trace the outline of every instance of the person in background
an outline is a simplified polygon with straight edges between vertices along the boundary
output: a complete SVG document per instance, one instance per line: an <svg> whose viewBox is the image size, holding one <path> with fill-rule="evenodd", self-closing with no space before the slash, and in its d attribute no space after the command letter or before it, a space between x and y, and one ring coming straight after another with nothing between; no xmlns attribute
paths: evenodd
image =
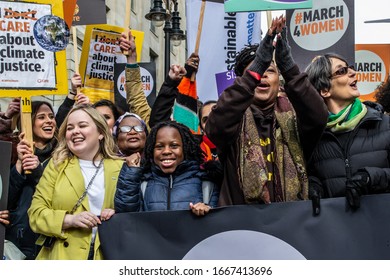
<svg viewBox="0 0 390 280"><path fill-rule="evenodd" d="M112 130L116 120L118 119L121 114L121 112L118 108L112 101L106 99L102 99L91 105L95 108L103 115L107 122L110 130ZM70 110L75 103L75 100L77 100L77 104L89 104L89 98L80 92L76 98L77 89L82 87L82 83L81 74L75 73L71 80L71 85L72 89L70 93L68 94L68 98L65 100L68 105L66 108L66 114ZM88 100L84 102L84 98L88 98ZM65 114L64 118L67 115Z"/></svg>
<svg viewBox="0 0 390 280"><path fill-rule="evenodd" d="M115 144L110 132L106 121L100 113L89 105L82 105L72 108L59 130L58 139L58 145L36 188L28 214L32 230L41 236L36 243L43 246L36 259L56 260L79 259L77 260L101 259L100 243L97 230L97 225L111 217L114 213L114 197L117 180L123 161L116 156L115 150Z"/></svg>
<svg viewBox="0 0 390 280"><path fill-rule="evenodd" d="M17 154L16 149L18 141L18 131L16 126L13 122L13 118L18 116L20 111L20 98L13 98L9 104L5 112L0 112L0 141L8 141L12 143L11 163L11 167L16 163L17 159Z"/></svg>
<svg viewBox="0 0 390 280"><path fill-rule="evenodd" d="M126 158L126 164L123 165L118 181L115 197L115 209L116 213L124 212L145 211L184 210L191 209L194 214L199 215L204 215L209 212L210 208L217 206L218 194L219 192L218 187L212 186L206 193L211 194L207 200L203 197L202 182L204 173L200 168L203 158L201 150L191 131L185 126L173 121L165 121L157 124L153 127L147 139L145 149L145 155L142 161L142 169L141 166L141 158L139 154ZM146 186L142 187L144 181Z"/></svg>
<svg viewBox="0 0 390 280"><path fill-rule="evenodd" d="M390 114L390 76L388 76L386 81L382 83L378 86L377 91L375 95L376 102L380 104L383 108L384 111L388 114Z"/></svg>
<svg viewBox="0 0 390 280"><path fill-rule="evenodd" d="M96 109L103 115L107 122L109 128L112 133L113 131L113 127L116 121L121 115L121 110L111 101L106 99L102 99L91 105Z"/></svg>
<svg viewBox="0 0 390 280"><path fill-rule="evenodd" d="M221 95L209 114L205 129L208 137L217 146L219 157L224 169L224 176L218 205L255 204L269 204L275 202L294 201L308 199L308 183L305 163L310 157L326 125L327 113L323 100L318 96L315 89L310 83L305 73L301 73L292 56L290 47L287 41L285 18L281 17L273 20L270 28L259 45L245 47L236 57L235 72L237 77L233 85L227 88ZM278 95L281 86L279 78L280 73L285 81L284 87L286 95ZM275 53L275 64L272 60L274 51L273 41L278 32Z"/></svg>
<svg viewBox="0 0 390 280"><path fill-rule="evenodd" d="M133 113L139 116L144 122L147 126L147 129L149 129L149 122L151 111L151 109L147 101L143 88L141 80L141 75L140 68L137 62L137 56L135 40L130 31L129 31L127 39L126 33L121 33L120 44L120 48L122 52L128 52L127 57L127 62L125 70L125 74L126 82L125 81L126 97L127 103L129 107L129 112Z"/></svg>
<svg viewBox="0 0 390 280"><path fill-rule="evenodd" d="M71 81L71 89L69 93L68 93L60 107L59 107L57 112L56 117L57 126L60 127L68 113L74 105L83 104L89 104L90 102L89 98L85 95L82 93L77 93L77 88L81 86L82 82L80 74L76 73L72 76Z"/></svg>
<svg viewBox="0 0 390 280"><path fill-rule="evenodd" d="M8 195L8 208L10 211L10 219L11 223L6 229L6 239L10 241L22 251L28 260L34 259L39 251L40 247L35 245L38 236L30 229L27 211L31 204L33 193L49 158L57 143L56 135L57 127L54 112L51 104L45 101L32 101L32 122L33 144L25 139L25 132L19 135L20 141L17 145L17 160L15 165L11 168Z"/></svg>
<svg viewBox="0 0 390 280"><path fill-rule="evenodd" d="M137 115L133 113L126 113L119 117L114 126L113 131L113 135L116 141L119 151L119 156L126 158L126 157L130 156L135 153L142 155L144 150L146 138L148 135L148 131L146 123Z"/></svg>
<svg viewBox="0 0 390 280"><path fill-rule="evenodd" d="M315 57L306 69L309 79L325 102L328 110L328 118L326 129L317 146L309 163L310 186L312 195L318 198L346 197L349 205L354 209L360 208L360 195L388 192L390 185L390 117L382 112L377 103L362 103L359 99L360 94L357 84L357 76L353 66L349 64L341 55L329 53Z"/></svg>

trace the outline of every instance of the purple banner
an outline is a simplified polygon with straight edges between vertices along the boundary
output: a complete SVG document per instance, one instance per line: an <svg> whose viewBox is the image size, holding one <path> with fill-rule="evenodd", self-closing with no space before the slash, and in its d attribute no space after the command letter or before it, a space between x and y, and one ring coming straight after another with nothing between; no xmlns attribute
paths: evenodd
<svg viewBox="0 0 390 280"><path fill-rule="evenodd" d="M232 85L236 77L234 70L229 70L231 71L227 71L215 74L216 79L218 98L222 93L228 86Z"/></svg>

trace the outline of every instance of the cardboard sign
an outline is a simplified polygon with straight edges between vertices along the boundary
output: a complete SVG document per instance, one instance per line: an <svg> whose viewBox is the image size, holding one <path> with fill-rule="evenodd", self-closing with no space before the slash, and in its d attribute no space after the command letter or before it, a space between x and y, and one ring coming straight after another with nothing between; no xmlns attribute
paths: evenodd
<svg viewBox="0 0 390 280"><path fill-rule="evenodd" d="M86 28L80 62L80 73L85 87L81 91L87 95L93 103L101 99L107 99L114 101L114 64L123 61L124 56L121 54L119 46L119 41L121 34L125 29L121 27L108 25L88 25ZM132 34L135 38L138 60L141 59L142 46L144 35L144 33L140 31L132 30Z"/></svg>
<svg viewBox="0 0 390 280"><path fill-rule="evenodd" d="M0 1L0 90L0 97L30 96L34 95L57 94L63 94L67 92L68 86L65 49L69 39L69 31L63 19L63 11L62 0L25 0L17 2Z"/></svg>

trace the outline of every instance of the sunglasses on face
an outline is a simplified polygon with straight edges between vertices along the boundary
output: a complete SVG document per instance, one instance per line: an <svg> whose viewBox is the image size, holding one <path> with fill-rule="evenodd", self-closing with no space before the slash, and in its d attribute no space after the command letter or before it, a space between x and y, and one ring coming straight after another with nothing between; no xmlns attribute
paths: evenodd
<svg viewBox="0 0 390 280"><path fill-rule="evenodd" d="M335 71L331 76L331 78L335 77L336 76L342 76L348 74L349 69L354 70L355 72L355 67L353 65L349 65L349 66L342 67Z"/></svg>
<svg viewBox="0 0 390 280"><path fill-rule="evenodd" d="M119 131L123 133L128 133L133 129L137 132L139 133L144 131L144 127L140 125L135 125L137 126L125 126L119 127Z"/></svg>

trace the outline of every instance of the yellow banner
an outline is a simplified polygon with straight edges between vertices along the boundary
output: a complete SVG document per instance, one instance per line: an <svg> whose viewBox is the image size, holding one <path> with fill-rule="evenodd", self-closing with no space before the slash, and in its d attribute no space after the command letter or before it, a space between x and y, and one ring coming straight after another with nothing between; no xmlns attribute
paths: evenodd
<svg viewBox="0 0 390 280"><path fill-rule="evenodd" d="M119 41L121 34L126 29L121 27L108 25L88 25L86 28L79 68L82 78L84 86L82 90L90 99L92 103L93 103L101 99L108 99L114 102L114 65L120 61L125 61L124 55L120 53ZM144 33L140 31L132 30L132 33L135 38L138 62L140 60L141 56Z"/></svg>

